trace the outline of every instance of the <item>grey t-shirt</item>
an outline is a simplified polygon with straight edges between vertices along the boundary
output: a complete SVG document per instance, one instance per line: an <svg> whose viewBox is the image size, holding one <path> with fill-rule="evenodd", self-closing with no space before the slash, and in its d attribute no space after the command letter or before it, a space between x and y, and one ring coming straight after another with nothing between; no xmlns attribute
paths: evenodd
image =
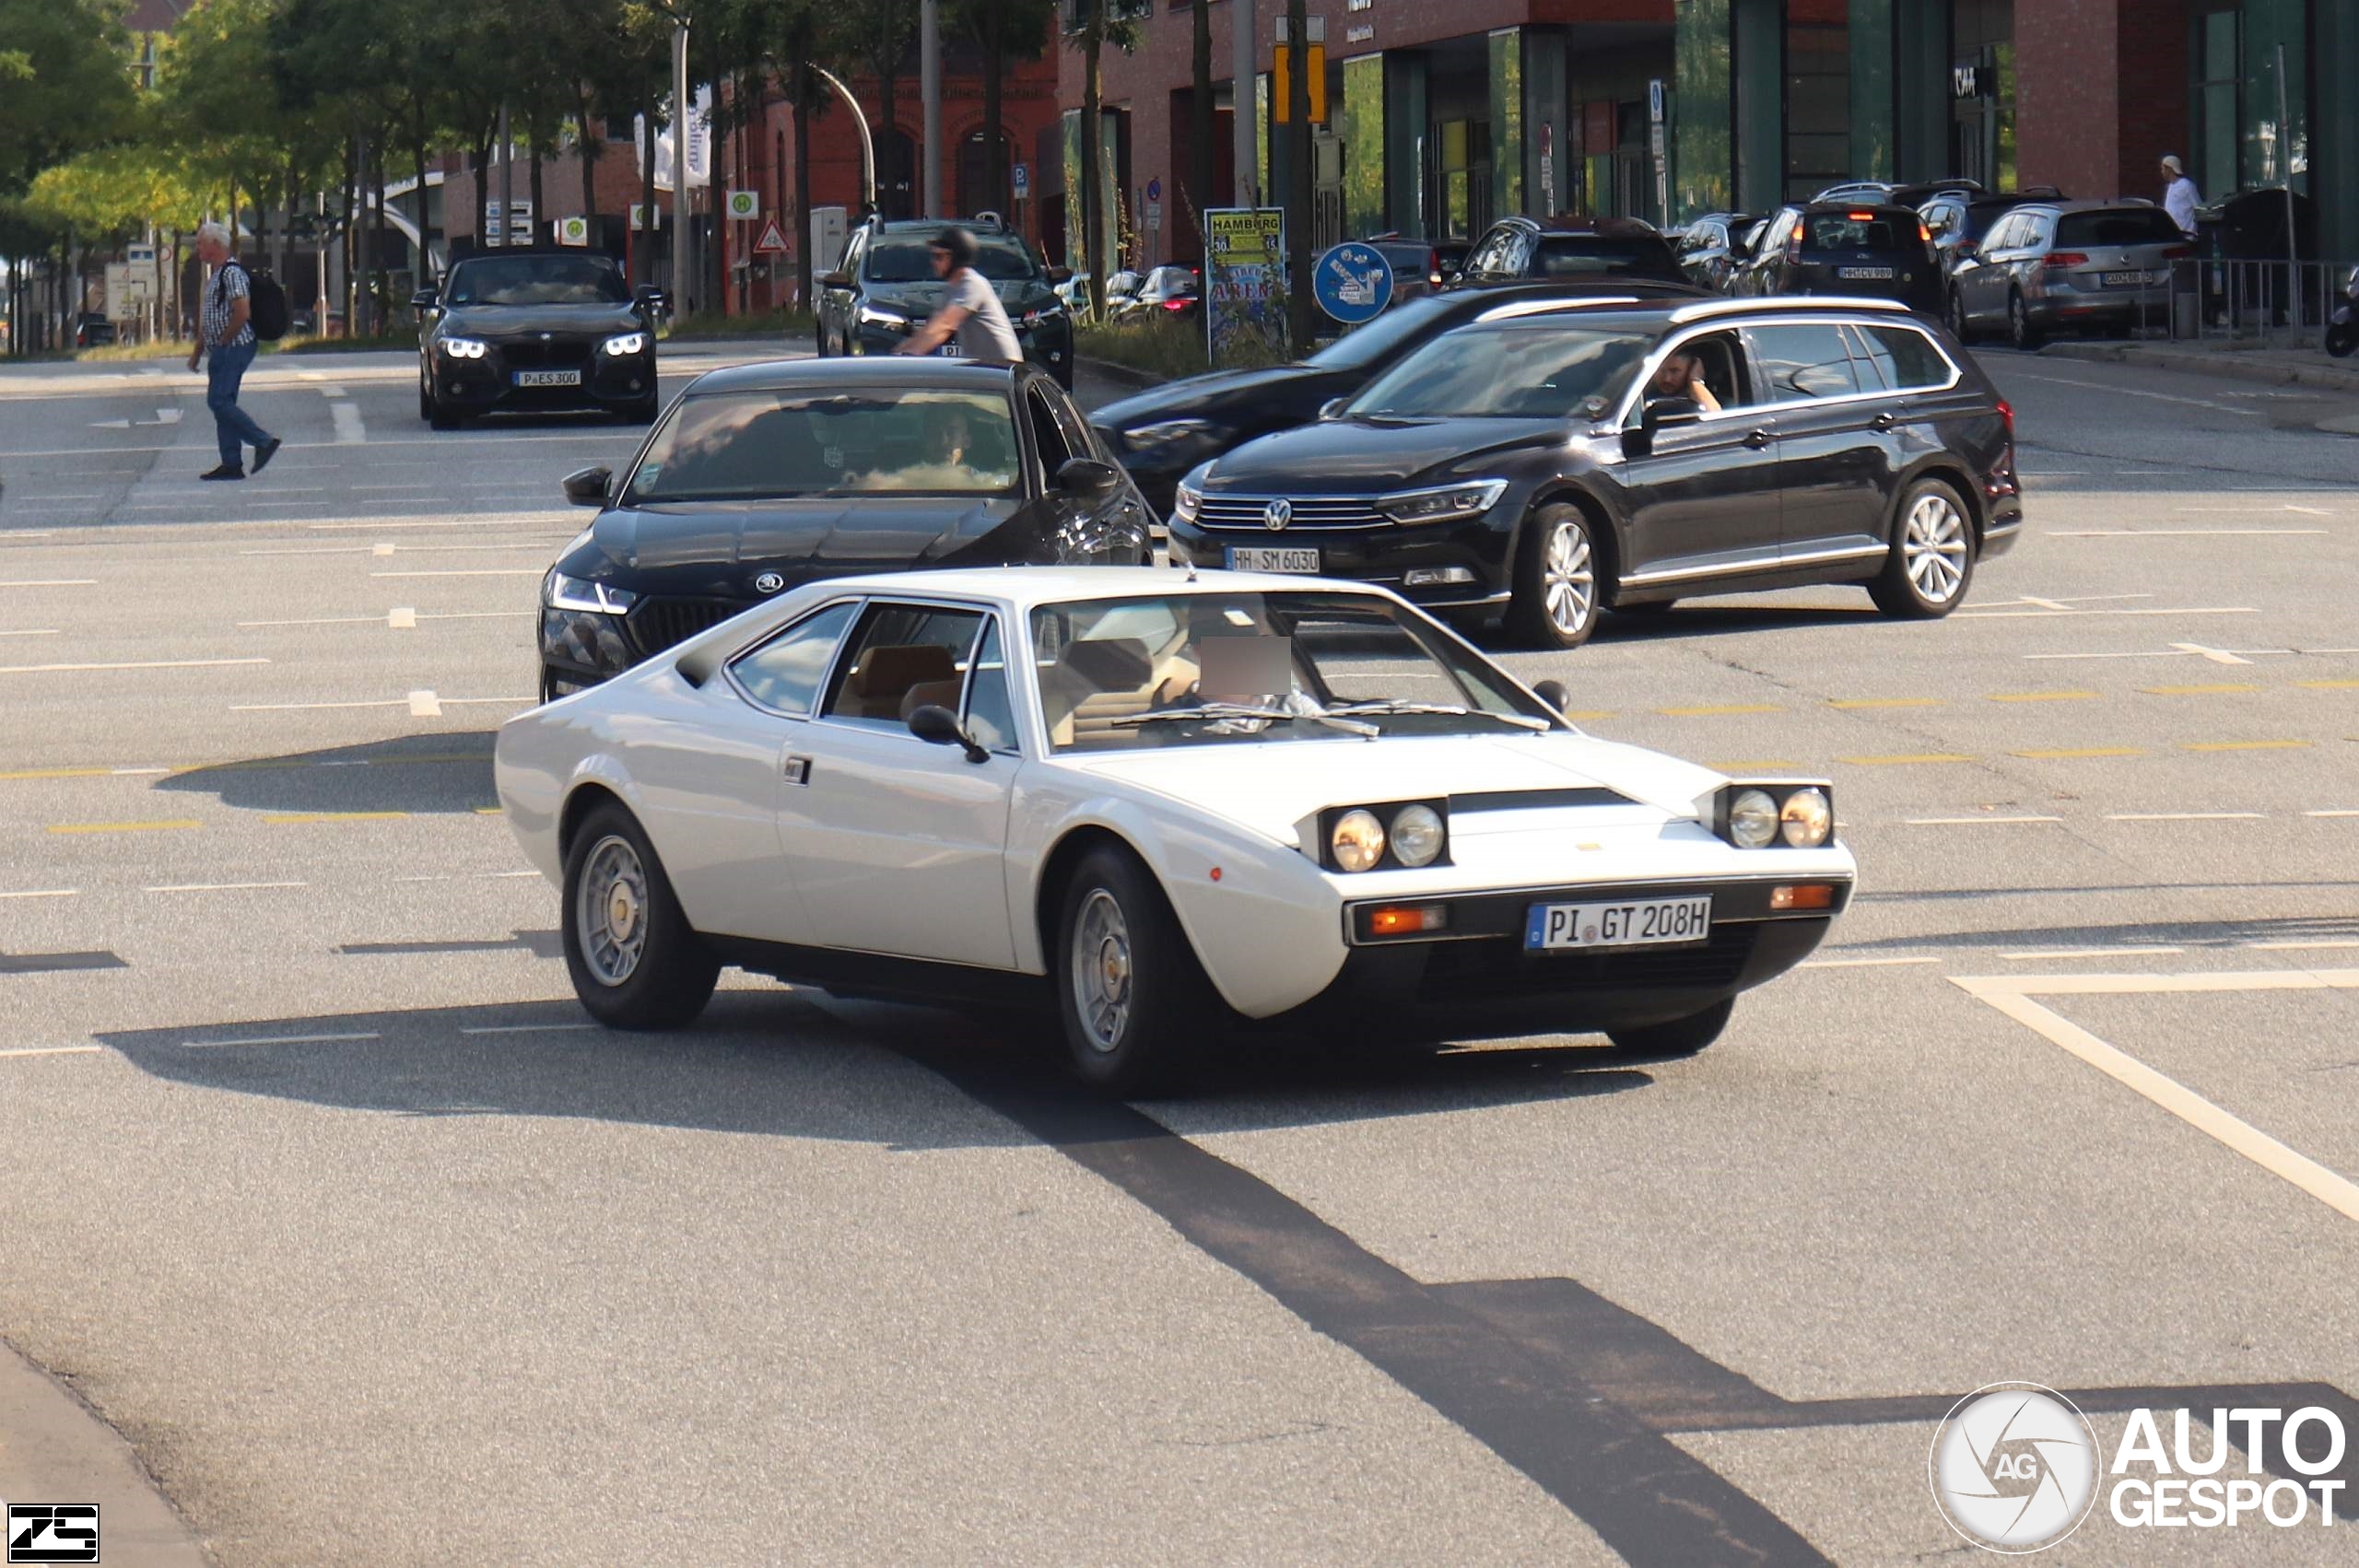
<svg viewBox="0 0 2359 1568"><path fill-rule="evenodd" d="M949 282L943 305L961 307L967 313L956 330L957 340L965 357L986 363L1013 365L1022 362L1023 351L997 292L974 268L964 268Z"/></svg>

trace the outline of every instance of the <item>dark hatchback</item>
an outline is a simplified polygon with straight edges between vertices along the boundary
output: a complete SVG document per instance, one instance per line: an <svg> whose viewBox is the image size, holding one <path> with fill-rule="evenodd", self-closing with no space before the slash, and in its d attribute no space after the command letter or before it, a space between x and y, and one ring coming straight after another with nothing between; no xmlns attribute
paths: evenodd
<svg viewBox="0 0 2359 1568"><path fill-rule="evenodd" d="M579 249L509 250L470 256L454 263L440 288L422 288L411 299L422 322L419 342L419 415L437 429L452 428L464 418L498 410L604 409L640 422L652 421L659 408L655 323L664 298L652 285L631 289L614 258Z"/></svg>
<svg viewBox="0 0 2359 1568"><path fill-rule="evenodd" d="M1919 214L1912 207L1885 204L1850 204L1837 202L1788 205L1773 216L1746 260L1731 273L1728 292L1742 297L1823 294L1890 298L1919 311L1940 315L1944 302L1941 269Z"/></svg>
<svg viewBox="0 0 2359 1568"><path fill-rule="evenodd" d="M1670 243L1649 223L1621 216L1532 218L1516 216L1497 221L1474 244L1462 264L1461 280L1469 284L1517 280L1611 279L1617 282L1637 279L1679 284L1688 281Z"/></svg>
<svg viewBox="0 0 2359 1568"><path fill-rule="evenodd" d="M1256 369L1221 371L1172 382L1104 406L1092 415L1105 443L1124 463L1159 517L1168 515L1178 481L1196 465L1253 438L1311 422L1327 402L1350 395L1444 332L1492 315L1569 306L1588 298L1697 298L1701 293L1685 286L1615 278L1593 281L1488 286L1420 296L1399 304L1300 362Z"/></svg>
<svg viewBox="0 0 2359 1568"><path fill-rule="evenodd" d="M1151 564L1149 517L1133 486L1097 447L1086 421L1054 380L1036 370L907 357L872 362L778 361L710 371L687 388L619 477L602 466L566 478L568 499L602 509L594 523L565 548L543 581L539 637L545 700L595 684L788 588L816 579L875 571L1006 564Z"/></svg>
<svg viewBox="0 0 2359 1568"><path fill-rule="evenodd" d="M1317 425L1261 439L1201 467L1183 483L1169 531L1173 563L1327 575L1379 582L1441 614L1471 619L1504 609L1510 632L1536 647L1573 648L1590 637L1600 611L1666 606L1680 597L1829 583L1862 583L1888 614L1942 616L1965 598L1977 559L2009 549L2022 523L2011 409L1947 333L1884 300L1827 299L1603 306L1481 322L1426 345ZM1672 356L1693 357L1719 409L1663 391Z"/></svg>
<svg viewBox="0 0 2359 1568"><path fill-rule="evenodd" d="M821 357L891 355L940 306L945 287L934 273L930 243L950 225L938 221L870 221L853 231L837 270L824 275L816 285L816 348ZM971 222L977 247L974 268L996 290L1028 363L1046 370L1069 389L1074 377L1072 317L1054 286L1068 276L1064 269L1043 266L1022 237L983 220Z"/></svg>

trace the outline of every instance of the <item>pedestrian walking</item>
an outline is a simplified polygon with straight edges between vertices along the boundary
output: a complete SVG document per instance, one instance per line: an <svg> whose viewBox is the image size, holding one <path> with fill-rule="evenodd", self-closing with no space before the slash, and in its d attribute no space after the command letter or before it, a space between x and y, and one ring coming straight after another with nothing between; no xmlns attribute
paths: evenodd
<svg viewBox="0 0 2359 1568"><path fill-rule="evenodd" d="M252 471L258 474L277 452L282 442L264 430L238 404L241 379L257 353L257 341L252 323L252 286L245 267L230 254L229 231L219 223L206 222L197 230L196 248L200 262L214 270L213 281L203 292L195 343L187 365L193 372L203 359L207 369L206 404L216 419L220 464L199 476L207 481L242 480L246 475L241 447L251 445L254 450Z"/></svg>
<svg viewBox="0 0 2359 1568"><path fill-rule="evenodd" d="M2159 162L2165 187L2163 205L2167 214L2189 240L2197 238L2197 213L2201 198L2196 183L2185 174L2180 158L2175 155L2165 155Z"/></svg>
<svg viewBox="0 0 2359 1568"><path fill-rule="evenodd" d="M900 345L899 354L929 355L955 335L962 356L984 364L1013 366L1023 361L1023 351L995 288L973 266L978 249L973 235L962 227L950 227L940 233L928 246L935 272L947 285L942 302L926 322Z"/></svg>

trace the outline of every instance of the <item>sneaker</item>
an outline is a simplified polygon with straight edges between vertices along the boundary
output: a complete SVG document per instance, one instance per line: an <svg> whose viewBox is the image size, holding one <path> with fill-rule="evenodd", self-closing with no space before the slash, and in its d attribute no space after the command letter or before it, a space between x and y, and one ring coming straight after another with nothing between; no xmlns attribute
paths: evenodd
<svg viewBox="0 0 2359 1568"><path fill-rule="evenodd" d="M264 445L255 450L252 470L257 475L267 466L283 444L280 439L273 438Z"/></svg>
<svg viewBox="0 0 2359 1568"><path fill-rule="evenodd" d="M241 467L223 464L200 474L199 479L206 481L243 480L246 476L245 471Z"/></svg>

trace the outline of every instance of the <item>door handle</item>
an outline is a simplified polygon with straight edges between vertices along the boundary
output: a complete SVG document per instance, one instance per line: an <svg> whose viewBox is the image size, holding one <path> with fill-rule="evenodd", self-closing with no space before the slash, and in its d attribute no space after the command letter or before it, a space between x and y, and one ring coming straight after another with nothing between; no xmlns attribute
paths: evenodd
<svg viewBox="0 0 2359 1568"><path fill-rule="evenodd" d="M1769 432L1764 429L1755 429L1749 432L1743 439L1743 444L1749 449L1756 451L1764 450L1769 445L1771 439Z"/></svg>
<svg viewBox="0 0 2359 1568"><path fill-rule="evenodd" d="M1876 415L1872 421L1872 427L1880 432L1887 432L1893 428L1897 422L1894 415L1889 412L1883 412Z"/></svg>
<svg viewBox="0 0 2359 1568"><path fill-rule="evenodd" d="M784 782L789 785L799 786L807 785L810 758L797 755L787 755L781 761L781 772Z"/></svg>

